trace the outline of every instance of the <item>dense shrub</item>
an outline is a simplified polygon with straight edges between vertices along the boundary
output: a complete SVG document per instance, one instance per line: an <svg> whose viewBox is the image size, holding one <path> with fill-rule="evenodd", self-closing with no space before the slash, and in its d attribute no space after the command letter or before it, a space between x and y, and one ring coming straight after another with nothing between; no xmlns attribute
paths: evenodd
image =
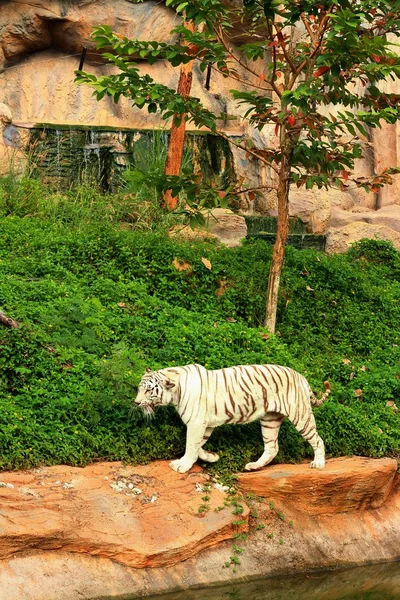
<svg viewBox="0 0 400 600"><path fill-rule="evenodd" d="M280 298L278 332L272 337L261 326L271 250L264 242L246 243L235 250L208 243L189 243L157 234L127 231L108 223L74 227L50 220L10 217L0 219L0 307L22 324L19 330L0 329L0 468L7 469L62 462L81 465L96 458L147 461L157 458L172 458L184 450L185 431L173 409L160 409L155 420L149 424L137 410L131 411L131 402L145 366L154 368L197 361L212 369L239 363L273 362L291 366L306 375L317 393L328 378L333 390L329 400L315 412L320 432L326 443L328 453L334 456L355 453L373 457L399 453L400 419L394 401L400 406L400 310L399 253L389 244L373 240L358 243L345 255L331 256L288 248ZM221 428L213 434L208 446L218 450L223 458L213 468L238 469L261 452L262 444L258 423L247 426ZM289 423L283 423L278 459L291 461L310 456L310 449Z"/></svg>

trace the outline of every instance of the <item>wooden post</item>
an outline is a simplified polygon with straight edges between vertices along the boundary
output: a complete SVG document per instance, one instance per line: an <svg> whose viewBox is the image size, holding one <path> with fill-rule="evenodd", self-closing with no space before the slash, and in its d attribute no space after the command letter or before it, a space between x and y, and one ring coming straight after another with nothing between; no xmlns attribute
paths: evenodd
<svg viewBox="0 0 400 600"><path fill-rule="evenodd" d="M87 49L86 47L82 47L82 51L80 59L80 62L78 70L81 71L83 68L85 60Z"/></svg>
<svg viewBox="0 0 400 600"><path fill-rule="evenodd" d="M180 173L184 147L186 122L185 121L185 115L174 115L173 117L167 156L164 172L165 175L179 175ZM177 92L186 99L190 94L192 82L193 64L193 60L180 66L180 74ZM176 209L178 204L178 197L173 197L171 191L172 190L168 190L164 193L163 204L171 211ZM192 32L196 31L193 21L184 22L185 27ZM180 118L180 124L176 123Z"/></svg>

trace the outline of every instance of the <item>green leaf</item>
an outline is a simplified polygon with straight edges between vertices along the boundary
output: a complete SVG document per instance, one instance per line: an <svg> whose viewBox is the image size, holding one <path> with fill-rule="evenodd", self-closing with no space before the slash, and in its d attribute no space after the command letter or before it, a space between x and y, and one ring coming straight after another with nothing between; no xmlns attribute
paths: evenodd
<svg viewBox="0 0 400 600"><path fill-rule="evenodd" d="M179 4L177 8L176 7L176 12L178 12L178 13L182 11L182 10L187 7L189 3L188 2L184 2L180 4Z"/></svg>

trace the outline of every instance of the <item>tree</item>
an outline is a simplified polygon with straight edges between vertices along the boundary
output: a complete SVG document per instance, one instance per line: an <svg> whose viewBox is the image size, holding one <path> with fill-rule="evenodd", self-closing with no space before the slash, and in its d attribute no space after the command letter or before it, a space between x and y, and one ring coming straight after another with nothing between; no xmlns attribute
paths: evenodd
<svg viewBox="0 0 400 600"><path fill-rule="evenodd" d="M99 48L111 47L113 52L105 55L120 71L117 75L98 77L78 71L77 79L94 87L98 100L108 93L117 102L121 95L131 98L133 105L154 112L159 110L165 120L177 115L227 139L218 126L219 119L227 119L228 115L215 115L194 98L185 97L139 73L138 67L130 62L135 54L151 63L164 58L174 66L187 63L195 58L202 72L209 66L240 84L230 92L238 103L248 107L243 117L257 130L272 126L276 136L276 144L259 149L248 139L236 144L272 169L275 178L268 187L276 189L278 206L278 227L269 276L265 324L271 332L275 331L278 293L289 226L289 193L291 185L308 189L335 186L344 191L351 185L363 187L367 191L375 191L392 180L390 175L399 171L397 166L369 178L354 177L354 162L361 157L371 128L380 127L382 122L395 123L399 118L399 94L380 93L379 83L389 78L393 80L400 77L400 59L395 49L400 30L400 1L360 0L267 0L245 0L242 7L234 9L218 0L167 0L166 4L185 14L186 20L202 26L202 30L192 31L181 24L173 32L180 34L180 42L171 44L122 39L105 26L95 29L93 36ZM235 20L240 23L250 41L236 48L228 42L231 25ZM253 79L244 81L241 73L246 73ZM175 186L186 183L178 179L173 182ZM163 184L165 189L172 182L166 179Z"/></svg>

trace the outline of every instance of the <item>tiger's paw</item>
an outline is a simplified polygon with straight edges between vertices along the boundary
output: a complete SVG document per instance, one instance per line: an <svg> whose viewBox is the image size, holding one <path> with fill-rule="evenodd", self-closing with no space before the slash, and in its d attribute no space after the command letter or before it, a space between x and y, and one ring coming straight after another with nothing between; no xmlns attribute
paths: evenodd
<svg viewBox="0 0 400 600"><path fill-rule="evenodd" d="M218 453L205 451L201 449L199 452L199 459L206 462L213 463L218 461L220 457L219 457Z"/></svg>
<svg viewBox="0 0 400 600"><path fill-rule="evenodd" d="M245 470L250 471L258 470L262 468L265 465L261 465L256 462L250 462L245 465Z"/></svg>
<svg viewBox="0 0 400 600"><path fill-rule="evenodd" d="M323 469L325 466L325 460L323 459L315 459L311 462L310 466L311 468L318 469Z"/></svg>
<svg viewBox="0 0 400 600"><path fill-rule="evenodd" d="M169 466L176 472L179 473L185 473L190 470L190 469L192 465L187 465L179 459L172 461Z"/></svg>

